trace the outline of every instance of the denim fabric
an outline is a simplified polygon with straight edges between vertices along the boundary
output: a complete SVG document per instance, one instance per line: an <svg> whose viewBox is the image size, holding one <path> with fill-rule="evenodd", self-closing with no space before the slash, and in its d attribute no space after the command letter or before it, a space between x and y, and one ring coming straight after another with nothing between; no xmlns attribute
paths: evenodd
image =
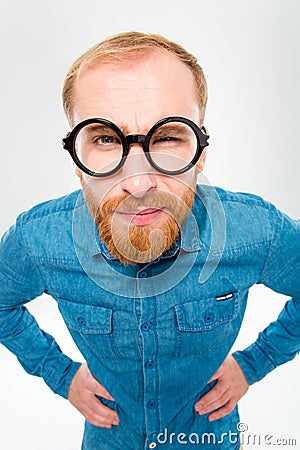
<svg viewBox="0 0 300 450"><path fill-rule="evenodd" d="M181 231L180 237L168 252L150 263L125 266L113 257L98 237L97 230L80 191L37 206L19 216L14 226L3 236L0 247L0 341L15 354L26 371L42 377L54 392L66 398L71 381L79 365L63 354L53 338L41 330L24 305L45 292L55 300L69 330L95 378L104 385L117 402L98 400L117 410L121 425L105 429L86 423L82 446L83 450L145 449L150 448L173 449L201 447L231 450L239 448L237 424L239 420L237 408L225 418L209 423L207 416L196 415L194 404L212 385L207 382L222 363L232 347L241 326L246 306L249 288L256 283L262 283L276 291L292 297L286 304L277 321L269 325L251 346L234 354L250 384L259 380L277 366L293 358L300 348L300 222L290 218L260 198L249 194L233 193L200 184L197 190L194 205Z"/></svg>

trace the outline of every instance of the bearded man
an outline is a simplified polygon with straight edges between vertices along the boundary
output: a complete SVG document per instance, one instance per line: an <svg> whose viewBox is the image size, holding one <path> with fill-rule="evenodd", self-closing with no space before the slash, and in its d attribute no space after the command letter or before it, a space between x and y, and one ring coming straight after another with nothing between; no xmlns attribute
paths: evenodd
<svg viewBox="0 0 300 450"><path fill-rule="evenodd" d="M131 32L111 37L91 48L72 65L66 77L63 92L64 107L71 129L62 144L73 160L76 174L80 179L82 190L42 204L19 216L15 224L3 237L0 248L0 338L2 343L15 354L27 372L42 377L54 392L68 399L86 418L82 450L178 448L199 445L203 448L240 449L237 403L251 384L260 380L275 367L292 359L300 348L300 251L300 222L290 218L257 196L230 192L204 184L197 184L197 178L203 170L208 142L204 121L207 92L205 77L195 57L177 44L157 35ZM277 320L260 333L257 341L244 350L229 354L241 325L246 306L249 288L261 282L275 291L291 296ZM81 365L63 354L52 336L42 331L23 304L45 293L54 298L69 330L86 362Z"/></svg>

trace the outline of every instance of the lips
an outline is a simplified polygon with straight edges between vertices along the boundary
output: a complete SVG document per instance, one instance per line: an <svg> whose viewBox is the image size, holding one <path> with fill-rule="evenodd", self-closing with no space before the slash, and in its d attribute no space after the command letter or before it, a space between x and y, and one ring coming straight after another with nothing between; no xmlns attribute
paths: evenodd
<svg viewBox="0 0 300 450"><path fill-rule="evenodd" d="M132 213L138 216L140 215L144 215L151 214L158 211L161 211L161 209L155 208L149 208L142 210L135 213Z"/></svg>
<svg viewBox="0 0 300 450"><path fill-rule="evenodd" d="M145 209L140 209L136 211L117 211L118 215L127 222L129 222L131 226L132 225L146 225L151 223L157 219L163 212L163 209L159 208L143 208Z"/></svg>

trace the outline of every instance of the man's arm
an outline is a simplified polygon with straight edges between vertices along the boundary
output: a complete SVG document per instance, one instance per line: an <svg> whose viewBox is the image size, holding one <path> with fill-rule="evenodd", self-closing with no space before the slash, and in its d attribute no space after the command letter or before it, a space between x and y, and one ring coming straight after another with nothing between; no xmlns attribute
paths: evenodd
<svg viewBox="0 0 300 450"><path fill-rule="evenodd" d="M260 333L256 342L244 350L235 352L227 358L211 380L218 380L217 385L196 403L195 408L201 415L218 409L209 416L209 420L215 420L231 412L239 400L248 390L248 386L260 380L276 367L294 358L300 349L300 222L290 218L271 206L271 223L273 231L273 238L259 283L262 283L281 294L292 296L286 303L277 320L269 325L264 331Z"/></svg>
<svg viewBox="0 0 300 450"><path fill-rule="evenodd" d="M47 287L42 278L39 269L31 258L29 250L26 246L22 234L22 215L15 224L3 237L0 244L0 342L13 353L14 353L25 370L30 374L42 377L49 387L56 393L69 400L85 417L88 421L97 426L110 428L114 425L118 425L119 421L116 412L102 404L96 395L112 400L111 396L106 390L91 374L86 364L82 364L73 361L63 353L52 336L40 329L36 321L24 305L26 303L47 291Z"/></svg>
<svg viewBox="0 0 300 450"><path fill-rule="evenodd" d="M21 217L16 223L3 237L0 244L0 342L16 355L25 370L30 374L42 377L51 389L56 393L67 398L71 381L79 367L80 363L75 362L61 352L53 337L41 330L33 316L28 311L24 304L37 297L47 290L38 269L32 261L22 238L22 230Z"/></svg>

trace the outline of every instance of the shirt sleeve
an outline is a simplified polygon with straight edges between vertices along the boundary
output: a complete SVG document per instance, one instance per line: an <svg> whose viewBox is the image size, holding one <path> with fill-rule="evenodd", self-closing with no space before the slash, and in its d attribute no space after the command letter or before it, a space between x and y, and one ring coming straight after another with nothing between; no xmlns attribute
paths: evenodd
<svg viewBox="0 0 300 450"><path fill-rule="evenodd" d="M67 399L70 384L80 364L71 360L68 356L64 355L52 336L40 329L36 321L24 304L48 291L37 268L31 259L22 236L22 216L20 216L15 225L6 232L0 242L0 342L16 356L25 370L30 374L42 377L49 387L56 393Z"/></svg>
<svg viewBox="0 0 300 450"><path fill-rule="evenodd" d="M285 305L278 318L262 331L255 342L243 351L234 352L233 355L239 364L249 384L253 384L261 379L276 367L294 358L300 350L300 221L292 219L271 205L270 210L270 224L272 232L272 238L262 274L259 282L279 293L292 297Z"/></svg>

